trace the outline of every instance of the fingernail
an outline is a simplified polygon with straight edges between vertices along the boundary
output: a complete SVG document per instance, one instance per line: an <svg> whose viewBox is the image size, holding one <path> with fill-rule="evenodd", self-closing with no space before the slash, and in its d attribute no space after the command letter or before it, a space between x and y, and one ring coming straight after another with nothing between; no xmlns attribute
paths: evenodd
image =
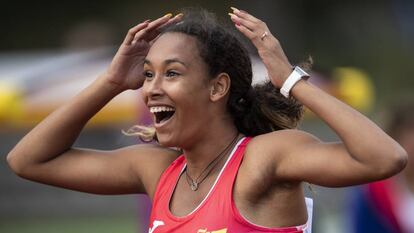
<svg viewBox="0 0 414 233"><path fill-rule="evenodd" d="M176 17L181 17L185 14L182 13L180 13L175 16Z"/></svg>
<svg viewBox="0 0 414 233"><path fill-rule="evenodd" d="M144 23L148 23L152 20L148 19L144 21Z"/></svg>
<svg viewBox="0 0 414 233"><path fill-rule="evenodd" d="M170 17L168 18L172 17L173 14L171 13L166 14L164 17Z"/></svg>
<svg viewBox="0 0 414 233"><path fill-rule="evenodd" d="M228 13L229 16L232 17L238 17L236 15L232 13Z"/></svg>
<svg viewBox="0 0 414 233"><path fill-rule="evenodd" d="M238 13L241 11L239 10L238 9L234 7L230 7L233 11L234 13Z"/></svg>

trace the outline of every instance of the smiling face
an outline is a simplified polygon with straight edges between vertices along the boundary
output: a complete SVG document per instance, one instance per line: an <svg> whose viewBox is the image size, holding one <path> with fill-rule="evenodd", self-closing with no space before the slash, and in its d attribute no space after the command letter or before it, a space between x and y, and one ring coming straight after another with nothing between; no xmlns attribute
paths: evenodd
<svg viewBox="0 0 414 233"><path fill-rule="evenodd" d="M190 36L180 33L166 33L159 37L151 47L144 63L144 73L146 79L142 88L142 95L145 102L154 116L154 124L160 144L164 146L174 146L183 148L187 144L194 140L202 136L211 115L209 107L212 103L210 99L209 79L207 66L200 56L196 39Z"/></svg>

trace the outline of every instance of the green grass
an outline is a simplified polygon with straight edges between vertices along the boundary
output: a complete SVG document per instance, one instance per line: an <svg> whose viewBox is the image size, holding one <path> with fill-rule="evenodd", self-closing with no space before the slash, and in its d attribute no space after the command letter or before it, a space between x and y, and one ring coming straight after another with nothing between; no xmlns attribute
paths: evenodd
<svg viewBox="0 0 414 233"><path fill-rule="evenodd" d="M86 218L88 217L80 218L79 217L73 218L47 218L25 219L0 219L0 232L3 233L137 233L137 219L129 216L127 217L100 217Z"/></svg>

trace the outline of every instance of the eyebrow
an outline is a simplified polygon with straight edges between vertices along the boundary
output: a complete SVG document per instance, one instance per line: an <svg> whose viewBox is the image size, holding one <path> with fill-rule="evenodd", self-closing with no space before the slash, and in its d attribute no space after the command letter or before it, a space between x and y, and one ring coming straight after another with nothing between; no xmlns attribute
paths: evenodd
<svg viewBox="0 0 414 233"><path fill-rule="evenodd" d="M163 62L166 65L173 63L179 63L187 67L187 64L183 62L176 58L171 58L173 59L168 59ZM148 59L144 59L144 64L152 65L151 64L151 63Z"/></svg>

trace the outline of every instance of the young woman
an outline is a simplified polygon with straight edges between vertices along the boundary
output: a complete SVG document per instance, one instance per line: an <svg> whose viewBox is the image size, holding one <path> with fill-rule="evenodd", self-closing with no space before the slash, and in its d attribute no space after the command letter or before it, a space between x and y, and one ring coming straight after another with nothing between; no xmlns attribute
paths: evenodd
<svg viewBox="0 0 414 233"><path fill-rule="evenodd" d="M18 175L31 180L74 190L99 194L147 193L153 202L149 232L303 232L308 218L301 183L306 182L329 187L339 187L360 184L390 177L403 169L408 158L405 151L369 119L306 81L306 74L299 67L293 70L278 41L270 32L265 23L244 11L234 8L230 17L236 28L253 43L268 71L270 82L253 87L250 57L237 38L217 22L210 13L192 11L173 17L169 14L151 22L145 21L130 29L107 71L77 96L49 116L22 139L8 155L8 163ZM159 145L138 145L111 151L100 151L71 147L88 120L116 95L126 90L141 88L143 99L154 116L154 125ZM308 133L294 129L301 116L302 108L298 101L310 109L328 124L341 138L342 142L324 143ZM169 148L180 148L184 153L175 150Z"/></svg>

